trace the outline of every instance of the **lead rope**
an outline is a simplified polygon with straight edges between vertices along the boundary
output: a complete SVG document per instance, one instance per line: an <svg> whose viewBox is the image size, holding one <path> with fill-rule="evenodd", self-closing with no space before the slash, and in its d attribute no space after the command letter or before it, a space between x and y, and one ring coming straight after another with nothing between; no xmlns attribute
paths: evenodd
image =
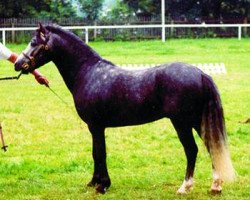
<svg viewBox="0 0 250 200"><path fill-rule="evenodd" d="M1 149L5 152L6 152L8 147L9 146L5 145L4 137L3 135L1 121L0 124L0 140L1 138L2 145ZM14 79L18 80L22 74L22 72L20 72L20 74L16 76L13 76L0 78L0 81L5 80L14 80Z"/></svg>
<svg viewBox="0 0 250 200"><path fill-rule="evenodd" d="M66 101L61 97L47 84L46 86L60 101L64 103L67 107L73 111L72 109ZM3 135L1 123L0 121L0 137L2 144L1 150L2 148L4 152L6 152L8 147L9 146L5 145L4 137ZM18 80L22 74L22 72L20 72L20 74L16 76L13 76L0 78L0 81L5 80Z"/></svg>
<svg viewBox="0 0 250 200"><path fill-rule="evenodd" d="M45 86L59 99L68 107L70 107L66 101L61 98L63 97L61 97L48 85ZM0 78L0 81L5 80L18 80L22 74L22 72L20 72L20 74L16 76L4 77Z"/></svg>
<svg viewBox="0 0 250 200"><path fill-rule="evenodd" d="M69 108L71 108L67 102L60 96L48 85L45 86L55 95L55 96Z"/></svg>
<svg viewBox="0 0 250 200"><path fill-rule="evenodd" d="M20 72L20 74L16 76L4 77L0 78L0 81L5 80L14 80L14 79L18 80L22 74L22 72Z"/></svg>

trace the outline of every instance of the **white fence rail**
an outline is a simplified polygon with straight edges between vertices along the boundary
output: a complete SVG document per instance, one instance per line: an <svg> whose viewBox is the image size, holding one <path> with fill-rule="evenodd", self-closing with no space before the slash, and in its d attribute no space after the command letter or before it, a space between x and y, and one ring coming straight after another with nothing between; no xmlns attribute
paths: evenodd
<svg viewBox="0 0 250 200"><path fill-rule="evenodd" d="M137 29L144 28L142 29L149 28L162 28L162 32L164 33L165 28L237 28L238 30L238 39L241 40L242 34L242 28L245 27L250 27L250 24L164 24L166 25L158 24L153 24L149 25L118 25L98 26L66 26L62 27L65 29L72 30L84 30L85 32L85 42L88 43L89 41L89 33L88 35L89 30L98 29ZM6 31L20 31L35 30L38 28L36 27L11 27L7 28L0 28L0 30L2 33L2 42L5 46L6 40ZM166 36L166 34L162 34L162 41L165 42Z"/></svg>
<svg viewBox="0 0 250 200"><path fill-rule="evenodd" d="M190 65L192 65L195 66L200 69L205 73L212 75L213 74L225 74L227 73L226 68L224 63L194 63ZM124 69L133 70L147 69L148 68L158 66L162 64L118 64L118 66L124 68Z"/></svg>

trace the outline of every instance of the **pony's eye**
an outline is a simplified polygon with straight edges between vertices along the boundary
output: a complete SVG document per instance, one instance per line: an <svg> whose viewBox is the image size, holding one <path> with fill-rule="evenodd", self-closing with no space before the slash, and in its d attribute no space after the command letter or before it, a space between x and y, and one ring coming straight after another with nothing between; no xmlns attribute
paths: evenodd
<svg viewBox="0 0 250 200"><path fill-rule="evenodd" d="M31 41L31 44L29 44L33 47L35 47L37 45L36 41Z"/></svg>

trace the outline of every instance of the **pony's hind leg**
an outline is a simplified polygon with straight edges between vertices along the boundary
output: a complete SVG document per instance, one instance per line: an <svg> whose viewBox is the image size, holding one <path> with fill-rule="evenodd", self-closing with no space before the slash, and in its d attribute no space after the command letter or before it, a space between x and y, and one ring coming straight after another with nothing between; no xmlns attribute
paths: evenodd
<svg viewBox="0 0 250 200"><path fill-rule="evenodd" d="M198 151L198 149L193 136L192 130L192 126L186 121L185 120L171 119L172 122L180 140L182 144L183 145L187 160L187 165L185 178L183 183L179 189L177 191L178 194L184 194L190 191L193 187L193 177L196 159Z"/></svg>
<svg viewBox="0 0 250 200"><path fill-rule="evenodd" d="M219 174L214 167L215 166L211 166L213 167L213 181L211 186L211 190L210 190L212 194L218 194L222 192L222 184L223 182ZM194 127L197 132L200 137L201 135L201 129L199 125L201 123L198 123L194 125Z"/></svg>
<svg viewBox="0 0 250 200"><path fill-rule="evenodd" d="M213 175L213 181L212 183L210 192L213 194L218 194L222 192L222 184L223 182L219 174L214 167L215 166L212 166L213 170L212 177ZM194 126L195 129L199 135L200 137L201 135L201 130L199 126Z"/></svg>
<svg viewBox="0 0 250 200"><path fill-rule="evenodd" d="M222 192L222 184L223 182L221 178L217 172L216 171L214 167L213 168L213 181L211 186L211 190L210 190L212 194L218 194Z"/></svg>

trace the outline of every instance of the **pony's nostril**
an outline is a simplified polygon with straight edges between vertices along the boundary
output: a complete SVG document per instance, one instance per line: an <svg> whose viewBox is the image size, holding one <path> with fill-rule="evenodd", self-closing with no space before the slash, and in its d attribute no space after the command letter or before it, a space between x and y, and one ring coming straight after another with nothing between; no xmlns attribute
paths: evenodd
<svg viewBox="0 0 250 200"><path fill-rule="evenodd" d="M23 67L24 63L22 64L20 61L16 61L18 62L15 62L14 67L15 65L15 70L18 71L22 70L22 65Z"/></svg>
<svg viewBox="0 0 250 200"><path fill-rule="evenodd" d="M17 61L14 65L16 71L20 71L20 67L18 66L20 66L18 62Z"/></svg>

